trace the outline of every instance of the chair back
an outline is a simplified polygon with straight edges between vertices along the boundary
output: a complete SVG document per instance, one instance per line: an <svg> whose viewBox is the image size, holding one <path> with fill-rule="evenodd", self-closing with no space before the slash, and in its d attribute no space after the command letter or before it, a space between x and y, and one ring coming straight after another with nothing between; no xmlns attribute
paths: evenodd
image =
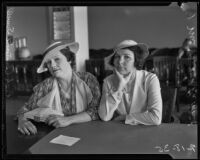
<svg viewBox="0 0 200 160"><path fill-rule="evenodd" d="M168 84L171 83L169 84L174 84L175 86L176 81L175 83L176 75L176 57L170 56L155 56L154 58L153 56L153 61L154 71L155 73L158 77L161 82L164 82Z"/></svg>
<svg viewBox="0 0 200 160"><path fill-rule="evenodd" d="M167 85L161 83L161 94L163 103L162 120L163 123L171 123L172 121L172 116L174 112L176 103L177 93L177 88L171 86L167 86Z"/></svg>
<svg viewBox="0 0 200 160"><path fill-rule="evenodd" d="M102 89L103 81L108 75L112 74L112 71L108 70L105 70L104 61L104 59L88 59L90 60L86 60L86 71L89 72L94 75L97 79L100 85L101 90Z"/></svg>

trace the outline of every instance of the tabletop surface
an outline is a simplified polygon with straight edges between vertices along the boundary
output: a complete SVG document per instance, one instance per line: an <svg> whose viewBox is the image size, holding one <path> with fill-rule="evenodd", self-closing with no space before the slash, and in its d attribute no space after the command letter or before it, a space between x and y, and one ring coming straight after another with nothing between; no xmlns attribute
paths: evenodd
<svg viewBox="0 0 200 160"><path fill-rule="evenodd" d="M173 158L197 158L197 125L179 124L172 123L170 124L164 123L158 126L151 126L137 125L135 126L123 124L122 122L118 122L112 121L108 122L96 121L92 121L86 123L76 124L63 128L59 128L52 131L28 149L31 154L169 154ZM78 142L71 146L62 145L58 144L50 143L51 140L59 136L59 135L63 135L72 137L81 138Z"/></svg>
<svg viewBox="0 0 200 160"><path fill-rule="evenodd" d="M26 101L27 101L29 97L25 96L27 97L14 97L7 99L6 100L6 115L5 122L6 120L5 126L6 124L5 132L4 141L4 148L6 148L6 154L20 154L24 152L30 147L51 131L55 128L53 127L51 127L41 123L35 123L35 124L37 127L38 133L35 135L24 135L20 133L17 129L18 122L16 121L18 120L14 120L16 114L19 108L23 106Z"/></svg>

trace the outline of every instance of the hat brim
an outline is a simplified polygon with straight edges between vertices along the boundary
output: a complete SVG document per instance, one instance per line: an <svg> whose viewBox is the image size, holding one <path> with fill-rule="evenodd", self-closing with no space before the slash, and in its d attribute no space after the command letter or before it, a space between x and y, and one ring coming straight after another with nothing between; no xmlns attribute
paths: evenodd
<svg viewBox="0 0 200 160"><path fill-rule="evenodd" d="M68 47L69 47L70 51L76 54L78 52L79 48L79 43L75 42L71 43L67 43L61 42L60 43L56 43L52 45L51 45L45 50L44 55L45 55L43 59L41 64L37 70L37 73L41 73L44 72L48 70L45 66L46 65L44 65L47 59L47 57L51 57L51 56L56 54L60 52L60 50L65 48Z"/></svg>
<svg viewBox="0 0 200 160"><path fill-rule="evenodd" d="M49 54L51 54L51 52L57 52L61 50L61 49L65 49L63 48L69 47L70 51L75 52L73 53L77 53L79 49L79 43L75 42L71 43L60 42L56 42L54 43L45 49L44 53L43 53L44 55Z"/></svg>
<svg viewBox="0 0 200 160"><path fill-rule="evenodd" d="M78 52L79 48L79 43L75 42L74 42L72 43L71 43L65 47L67 47L68 46L72 52L76 54Z"/></svg>

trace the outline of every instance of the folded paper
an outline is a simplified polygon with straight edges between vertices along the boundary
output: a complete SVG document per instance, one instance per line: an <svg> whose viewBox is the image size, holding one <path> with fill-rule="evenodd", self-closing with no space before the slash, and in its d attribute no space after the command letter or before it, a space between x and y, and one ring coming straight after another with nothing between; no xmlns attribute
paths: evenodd
<svg viewBox="0 0 200 160"><path fill-rule="evenodd" d="M51 140L50 143L60 144L64 145L71 146L76 143L76 142L80 140L80 138L71 137L69 136L59 135L59 136Z"/></svg>

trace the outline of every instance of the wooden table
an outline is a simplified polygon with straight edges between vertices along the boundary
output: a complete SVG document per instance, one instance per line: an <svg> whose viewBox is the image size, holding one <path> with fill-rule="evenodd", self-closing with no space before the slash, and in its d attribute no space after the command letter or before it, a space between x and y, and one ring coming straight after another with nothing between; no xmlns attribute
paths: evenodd
<svg viewBox="0 0 200 160"><path fill-rule="evenodd" d="M21 154L27 150L30 147L38 141L43 137L45 136L55 128L46 125L42 123L36 123L32 122L36 125L38 133L35 135L24 135L20 133L17 129L17 121L14 121L13 118L15 116L11 116L9 114L6 118L7 123L5 137L6 135L6 149L7 154Z"/></svg>
<svg viewBox="0 0 200 160"><path fill-rule="evenodd" d="M75 155L84 154L146 154L168 154L174 158L197 158L197 125L177 124L173 123L169 124L164 123L158 126L150 126L138 125L136 126L126 125L120 122L116 122L110 121L111 122L95 121L72 125L65 128L61 128L55 129L44 124L40 123L35 123L38 129L38 134L29 136L20 134L17 130L17 121L13 121L14 115L19 107L23 105L27 101L28 97L20 98L10 99L6 101L6 130L5 137L6 141L4 146L8 155L21 154L28 150L29 153L36 154L50 154L48 155L57 154L77 154ZM49 141L62 134L63 135L80 138L80 140L71 147L50 143ZM120 157L118 155L114 158Z"/></svg>
<svg viewBox="0 0 200 160"><path fill-rule="evenodd" d="M162 124L159 126L150 126L138 125L136 126L126 125L120 122L112 122L93 121L88 123L76 124L72 125L65 128L59 128L54 130L40 140L29 148L29 152L33 154L169 154L173 158L197 158L197 125L177 124ZM70 147L69 146L49 143L51 140L59 135L63 135L76 137L81 139L76 143Z"/></svg>
<svg viewBox="0 0 200 160"><path fill-rule="evenodd" d="M15 97L7 99L6 100L6 109L5 126L4 139L2 140L5 140L4 145L6 154L21 154L24 152L35 143L55 128L46 125L42 123L36 123L32 122L36 125L38 133L39 134L33 135L29 135L31 136L21 134L17 129L18 122L14 118L19 108L23 106L26 101L27 101L29 97L23 97L19 96L21 97Z"/></svg>

